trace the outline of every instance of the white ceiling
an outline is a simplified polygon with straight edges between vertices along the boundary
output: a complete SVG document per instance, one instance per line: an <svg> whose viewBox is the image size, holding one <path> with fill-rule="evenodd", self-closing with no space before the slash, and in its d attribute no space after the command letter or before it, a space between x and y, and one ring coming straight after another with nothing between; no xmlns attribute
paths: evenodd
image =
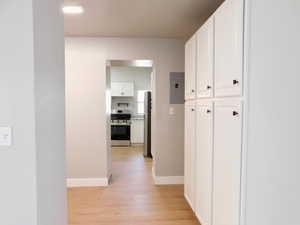
<svg viewBox="0 0 300 225"><path fill-rule="evenodd" d="M65 4L74 3L82 5L86 11L81 15L65 15L65 36L83 36L120 37L133 37L156 38L163 38L186 39L192 35L199 27L224 0L65 0Z"/></svg>

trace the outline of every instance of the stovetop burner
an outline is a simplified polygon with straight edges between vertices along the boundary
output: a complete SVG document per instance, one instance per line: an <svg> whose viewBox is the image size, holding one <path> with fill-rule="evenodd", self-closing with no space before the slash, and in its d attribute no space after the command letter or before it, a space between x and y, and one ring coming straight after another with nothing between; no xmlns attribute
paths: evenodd
<svg viewBox="0 0 300 225"><path fill-rule="evenodd" d="M124 121L131 120L131 114L111 114L111 120L113 121L117 120L120 121Z"/></svg>

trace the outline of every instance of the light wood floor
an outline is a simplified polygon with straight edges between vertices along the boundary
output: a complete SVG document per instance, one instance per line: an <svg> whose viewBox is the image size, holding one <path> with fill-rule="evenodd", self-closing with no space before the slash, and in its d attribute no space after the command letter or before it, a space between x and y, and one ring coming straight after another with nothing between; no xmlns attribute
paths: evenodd
<svg viewBox="0 0 300 225"><path fill-rule="evenodd" d="M72 188L68 190L69 213L69 224L72 225L199 225L196 218L184 198L183 193L183 185L156 186L153 184L151 168L152 168L152 160L144 159L142 152L142 147L132 147L130 148L113 148L113 180L112 185L108 187L86 188Z"/></svg>

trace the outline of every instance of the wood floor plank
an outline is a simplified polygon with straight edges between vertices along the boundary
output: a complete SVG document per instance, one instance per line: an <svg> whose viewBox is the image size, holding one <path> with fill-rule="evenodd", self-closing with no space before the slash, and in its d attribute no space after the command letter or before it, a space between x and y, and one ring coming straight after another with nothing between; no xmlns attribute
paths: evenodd
<svg viewBox="0 0 300 225"><path fill-rule="evenodd" d="M158 186L154 185L152 177L152 160L144 158L142 154L143 150L142 147L131 147L127 148L113 148L113 177L112 184L108 187L69 188L68 192L69 214L69 225L200 225L183 196L183 185L172 185Z"/></svg>

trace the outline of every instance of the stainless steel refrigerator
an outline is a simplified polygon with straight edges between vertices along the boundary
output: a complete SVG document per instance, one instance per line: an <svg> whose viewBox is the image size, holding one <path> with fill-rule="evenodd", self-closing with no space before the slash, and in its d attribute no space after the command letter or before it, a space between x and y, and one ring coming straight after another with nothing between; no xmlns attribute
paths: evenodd
<svg viewBox="0 0 300 225"><path fill-rule="evenodd" d="M151 150L151 116L152 102L151 93L152 92L149 91L145 92L144 101L144 140L144 156L147 157L152 157Z"/></svg>

